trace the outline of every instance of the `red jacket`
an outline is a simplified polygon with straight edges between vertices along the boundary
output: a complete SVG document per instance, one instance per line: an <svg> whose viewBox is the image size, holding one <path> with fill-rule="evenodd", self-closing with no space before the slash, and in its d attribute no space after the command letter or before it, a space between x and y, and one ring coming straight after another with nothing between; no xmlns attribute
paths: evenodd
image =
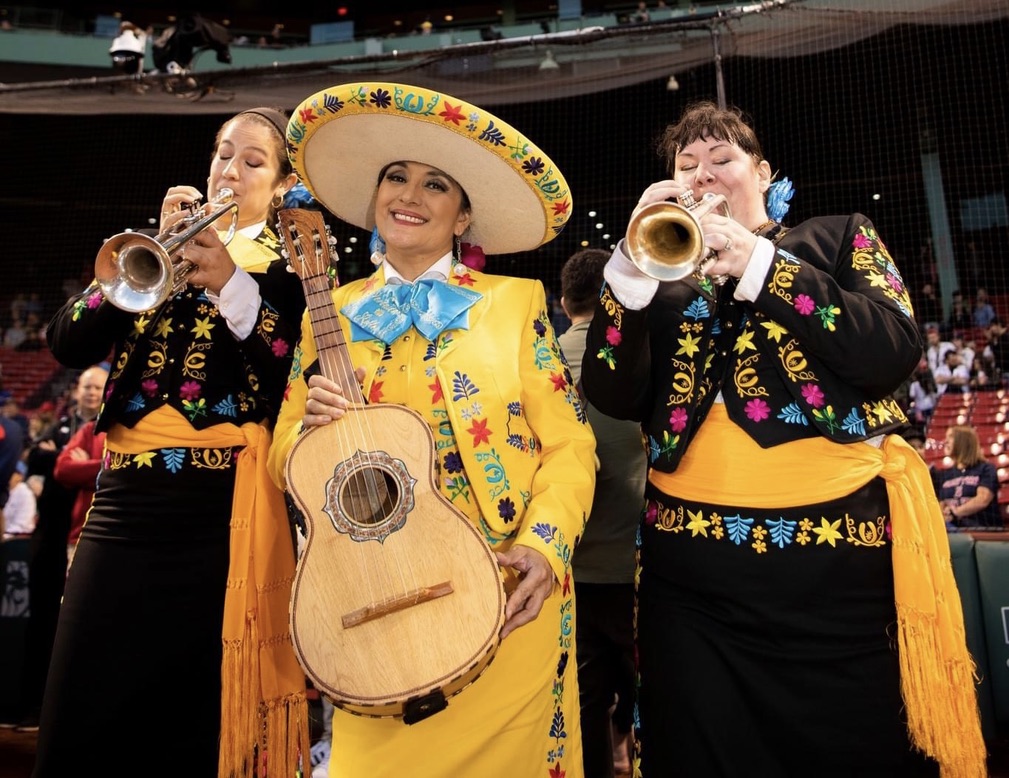
<svg viewBox="0 0 1009 778"><path fill-rule="evenodd" d="M70 489L76 489L77 493L71 515L71 527L67 544L76 544L84 524L96 487L97 476L101 468L106 432L95 433L95 421L90 421L83 425L66 444L57 457L53 475L56 481ZM79 447L89 454L88 458L79 460L72 457L70 452Z"/></svg>

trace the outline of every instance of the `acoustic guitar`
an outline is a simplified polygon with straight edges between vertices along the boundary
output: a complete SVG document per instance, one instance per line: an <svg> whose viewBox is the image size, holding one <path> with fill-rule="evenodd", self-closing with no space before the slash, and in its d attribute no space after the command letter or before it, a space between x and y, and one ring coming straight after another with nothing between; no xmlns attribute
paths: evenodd
<svg viewBox="0 0 1009 778"><path fill-rule="evenodd" d="M341 708L368 717L400 717L410 725L445 708L449 698L474 682L493 660L504 619L505 595L501 570L489 546L467 517L439 492L435 478L435 443L430 427L418 412L397 403L366 404L331 295L327 269L330 265L330 234L318 210L286 209L279 212L279 226L289 262L303 283L322 374L340 384L351 403L344 418L306 430L292 447L286 463L287 489L305 519L307 539L296 569L290 609L290 625L295 651L312 684Z"/></svg>

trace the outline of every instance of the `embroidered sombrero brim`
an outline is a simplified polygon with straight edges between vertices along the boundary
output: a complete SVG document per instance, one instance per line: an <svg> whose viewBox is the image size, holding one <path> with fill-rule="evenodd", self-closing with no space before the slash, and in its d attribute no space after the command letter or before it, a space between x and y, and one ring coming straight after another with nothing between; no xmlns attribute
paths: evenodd
<svg viewBox="0 0 1009 778"><path fill-rule="evenodd" d="M340 219L369 231L374 225L374 202L379 172L392 161L413 161L436 167L456 180L464 188L472 207L472 221L466 239L491 255L533 250L558 235L571 214L571 198L566 181L554 163L532 143L511 126L481 108L446 94L399 83L360 82L336 85L310 96L294 111L287 130L289 152L294 169L313 197Z"/></svg>

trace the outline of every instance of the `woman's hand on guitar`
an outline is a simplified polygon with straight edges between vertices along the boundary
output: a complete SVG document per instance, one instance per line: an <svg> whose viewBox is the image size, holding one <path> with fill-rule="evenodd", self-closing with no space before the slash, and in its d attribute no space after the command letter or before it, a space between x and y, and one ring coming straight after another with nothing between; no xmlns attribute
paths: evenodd
<svg viewBox="0 0 1009 778"><path fill-rule="evenodd" d="M309 387L303 420L304 428L324 425L333 420L341 418L345 415L349 402L345 395L343 387L327 377L318 374L311 376L308 380ZM364 374L364 368L357 368L356 375L358 381L363 380Z"/></svg>
<svg viewBox="0 0 1009 778"><path fill-rule="evenodd" d="M508 595L505 611L505 623L500 634L501 640L515 629L534 620L538 615L546 598L552 593L555 582L554 573L545 556L531 547L516 545L507 551L495 553L499 566L512 568L517 572L518 584Z"/></svg>

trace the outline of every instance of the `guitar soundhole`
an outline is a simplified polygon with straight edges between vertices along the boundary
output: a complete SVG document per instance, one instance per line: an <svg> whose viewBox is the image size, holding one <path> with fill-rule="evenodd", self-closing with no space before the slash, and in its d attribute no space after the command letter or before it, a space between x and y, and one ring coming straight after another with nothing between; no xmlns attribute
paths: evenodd
<svg viewBox="0 0 1009 778"><path fill-rule="evenodd" d="M399 500L399 488L396 480L391 473L382 468L362 468L349 476L340 491L339 497L343 513L355 524L365 527L378 525L387 520L393 513Z"/></svg>
<svg viewBox="0 0 1009 778"><path fill-rule="evenodd" d="M332 477L326 485L325 511L329 515L335 529L357 541L382 540L403 526L415 505L414 488L417 482L410 474L405 463L383 451L359 451L336 465Z"/></svg>

